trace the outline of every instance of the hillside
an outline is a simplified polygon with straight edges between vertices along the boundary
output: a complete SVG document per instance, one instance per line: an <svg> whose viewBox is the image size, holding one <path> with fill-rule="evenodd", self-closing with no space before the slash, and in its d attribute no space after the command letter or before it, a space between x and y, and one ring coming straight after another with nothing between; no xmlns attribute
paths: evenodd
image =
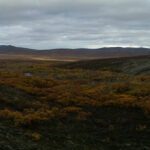
<svg viewBox="0 0 150 150"><path fill-rule="evenodd" d="M141 150L143 149L150 150L150 145L149 141L150 137L150 61L149 56L144 56L140 57L124 58L97 60L93 60L74 62L47 61L27 60L0 60L0 149L3 150L50 150L105 150Z"/></svg>
<svg viewBox="0 0 150 150"><path fill-rule="evenodd" d="M98 69L103 70L109 70L117 72L121 72L133 74L137 74L150 73L150 55L145 56L129 57L128 58L124 57L125 58L114 58L106 59L105 61L100 59L90 60L79 61L70 63L67 63L60 67L69 68L67 69L72 69L76 68L81 69L98 70Z"/></svg>
<svg viewBox="0 0 150 150"><path fill-rule="evenodd" d="M0 58L11 59L15 59L19 58L22 59L26 59L51 60L66 60L71 61L78 60L95 59L114 58L125 57L129 57L145 55L150 55L150 49L142 48L123 48L119 47L109 48L91 49L60 49L42 50L36 50L18 47L16 47L9 45L7 46L3 45L5 46L0 46Z"/></svg>

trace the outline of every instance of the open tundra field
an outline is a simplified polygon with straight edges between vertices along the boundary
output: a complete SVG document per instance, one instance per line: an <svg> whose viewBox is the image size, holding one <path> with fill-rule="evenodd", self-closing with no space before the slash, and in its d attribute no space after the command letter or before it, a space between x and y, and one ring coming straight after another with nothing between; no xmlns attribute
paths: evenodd
<svg viewBox="0 0 150 150"><path fill-rule="evenodd" d="M144 56L142 57L122 58L99 60L80 61L76 62L32 60L0 60L0 150L136 150L150 150L150 85L150 56Z"/></svg>

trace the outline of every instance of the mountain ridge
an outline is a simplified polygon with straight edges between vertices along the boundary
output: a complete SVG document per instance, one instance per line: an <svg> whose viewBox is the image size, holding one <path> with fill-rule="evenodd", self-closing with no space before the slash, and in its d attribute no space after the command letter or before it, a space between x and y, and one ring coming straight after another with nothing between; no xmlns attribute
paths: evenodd
<svg viewBox="0 0 150 150"><path fill-rule="evenodd" d="M126 57L141 56L150 55L150 49L148 48L141 47L137 48L129 47L124 48L122 47L106 47L94 49L84 48L71 49L67 48L50 49L44 50L39 50L27 48L18 47L10 45L0 45L0 55L3 56L8 57L6 56L13 57L15 56L15 58L19 56L26 57L34 59L38 58L49 59L68 60L75 60L94 59L111 58Z"/></svg>

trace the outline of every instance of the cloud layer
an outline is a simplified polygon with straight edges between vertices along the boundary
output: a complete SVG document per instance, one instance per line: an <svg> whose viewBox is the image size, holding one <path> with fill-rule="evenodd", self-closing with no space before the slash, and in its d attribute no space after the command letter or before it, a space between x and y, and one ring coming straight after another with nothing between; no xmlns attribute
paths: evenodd
<svg viewBox="0 0 150 150"><path fill-rule="evenodd" d="M150 0L143 0L145 1L137 0L80 0L73 1L69 0L12 0L0 0L0 44L10 44L20 46L42 49L52 48L69 47L73 48L82 47L94 48L106 46L143 46L150 47L150 10L149 12L150 4Z"/></svg>

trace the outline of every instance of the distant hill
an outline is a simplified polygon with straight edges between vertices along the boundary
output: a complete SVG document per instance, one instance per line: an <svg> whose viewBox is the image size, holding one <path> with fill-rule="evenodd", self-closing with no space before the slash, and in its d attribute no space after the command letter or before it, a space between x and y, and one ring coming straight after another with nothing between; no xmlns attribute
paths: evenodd
<svg viewBox="0 0 150 150"><path fill-rule="evenodd" d="M108 48L90 49L58 49L42 50L38 50L25 48L17 47L9 45L1 45L0 48L0 58L4 58L10 59L10 58L14 59L18 58L23 59L36 59L55 60L66 60L70 61L77 60L96 59L115 58L126 57L141 56L150 55L150 49L146 48L131 48L113 47Z"/></svg>
<svg viewBox="0 0 150 150"><path fill-rule="evenodd" d="M35 50L26 48L11 46L13 45L0 45L0 54L19 54L17 53L22 54L28 53L27 54L32 52Z"/></svg>

